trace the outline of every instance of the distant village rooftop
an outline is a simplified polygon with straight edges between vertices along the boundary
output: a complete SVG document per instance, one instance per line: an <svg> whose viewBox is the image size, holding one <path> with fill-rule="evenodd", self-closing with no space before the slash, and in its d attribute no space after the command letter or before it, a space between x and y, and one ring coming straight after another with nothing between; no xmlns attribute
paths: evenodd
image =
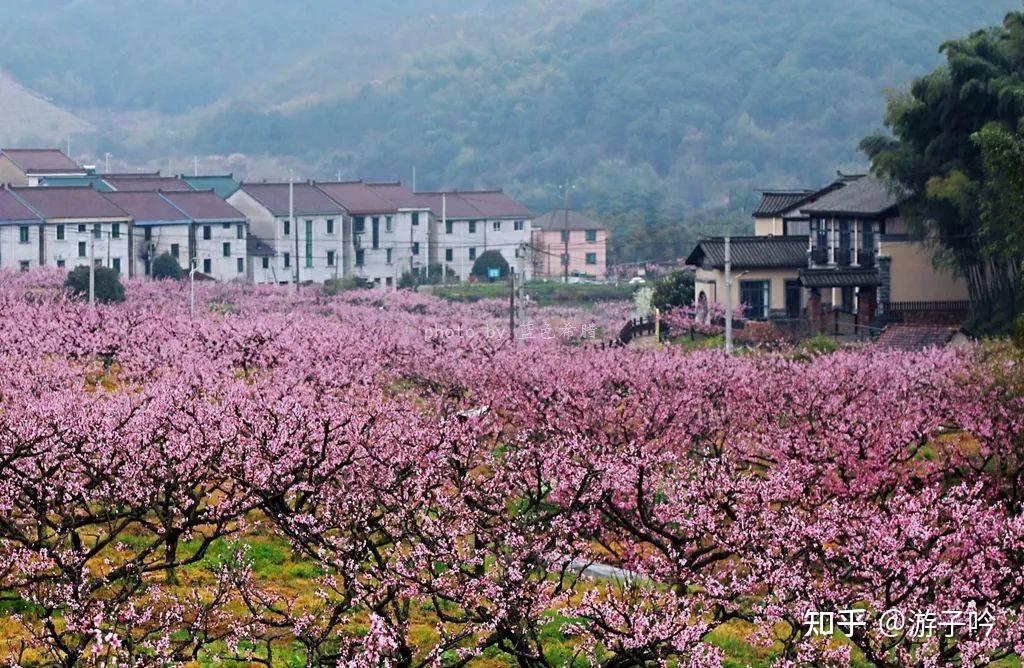
<svg viewBox="0 0 1024 668"><path fill-rule="evenodd" d="M567 214L565 209L557 209L538 216L533 221L533 229L551 231L568 230L572 231L581 230L605 230L606 226L578 211L569 210Z"/></svg>
<svg viewBox="0 0 1024 668"><path fill-rule="evenodd" d="M59 149L21 149L5 148L0 150L0 155L7 157L12 163L26 174L85 174L86 170L71 159Z"/></svg>

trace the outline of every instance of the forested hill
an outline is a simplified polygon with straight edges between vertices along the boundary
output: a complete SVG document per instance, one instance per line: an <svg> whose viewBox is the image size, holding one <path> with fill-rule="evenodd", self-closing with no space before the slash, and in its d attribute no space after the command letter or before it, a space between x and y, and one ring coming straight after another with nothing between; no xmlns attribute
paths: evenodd
<svg viewBox="0 0 1024 668"><path fill-rule="evenodd" d="M945 40L1000 21L1020 0L361 0L308 0L298 4L271 0L105 0L54 0L41 4L8 3L3 12L9 35L0 62L21 84L97 125L98 135L75 144L84 150L141 162L206 153L294 156L308 167L307 176L343 175L410 179L416 166L419 186L503 186L538 211L561 200L555 184L575 178L574 203L614 221L616 260L680 255L696 232L720 230L707 221L745 220L758 188L823 183L839 168L863 167L857 141L881 125L886 87L898 87L939 64L938 46ZM134 125L124 126L120 112L131 112Z"/></svg>
<svg viewBox="0 0 1024 668"><path fill-rule="evenodd" d="M408 178L415 165L423 185L504 185L539 208L557 201L554 185L570 176L581 181L576 198L600 211L657 210L662 223L697 209L750 209L753 188L823 183L838 168L864 165L855 147L862 136L881 125L886 87L899 87L938 64L940 43L1001 19L1005 11L1020 4L1013 0L613 0L529 35L509 33L494 25L487 45L454 44L424 53L395 76L340 99L318 103L295 113L266 112L251 106L233 106L204 125L196 138L200 149L295 154L321 164L323 171ZM638 247L623 249L627 255L659 254L666 243L676 245L680 237L655 228L637 235Z"/></svg>

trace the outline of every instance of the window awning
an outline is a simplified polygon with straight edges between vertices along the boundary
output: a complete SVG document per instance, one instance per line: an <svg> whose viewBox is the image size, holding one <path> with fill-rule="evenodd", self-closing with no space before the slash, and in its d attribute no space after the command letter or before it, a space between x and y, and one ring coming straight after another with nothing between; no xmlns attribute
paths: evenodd
<svg viewBox="0 0 1024 668"><path fill-rule="evenodd" d="M799 273L801 283L804 287L813 288L854 287L874 287L880 285L879 275L877 269L871 268L838 268L834 269L827 268L823 269L802 269Z"/></svg>

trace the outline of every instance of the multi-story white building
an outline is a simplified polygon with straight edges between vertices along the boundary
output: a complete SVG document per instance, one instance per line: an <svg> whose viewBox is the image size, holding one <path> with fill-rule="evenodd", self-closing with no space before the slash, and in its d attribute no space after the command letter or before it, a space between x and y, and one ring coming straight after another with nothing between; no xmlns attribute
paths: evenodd
<svg viewBox="0 0 1024 668"><path fill-rule="evenodd" d="M39 264L46 266L67 267L88 266L91 257L96 263L134 276L134 265L131 249L131 216L91 187L11 187L10 192L44 222L39 247Z"/></svg>
<svg viewBox="0 0 1024 668"><path fill-rule="evenodd" d="M402 240L408 238L411 251L407 265L412 267L413 271L421 272L433 267L440 267L437 240L437 223L438 219L425 199L415 194L396 181L365 184L376 194L388 202L395 210L396 222Z"/></svg>
<svg viewBox="0 0 1024 668"><path fill-rule="evenodd" d="M439 262L462 280L468 280L474 263L484 251L498 250L510 266L530 279L533 273L533 262L531 250L531 214L527 209L500 190L482 191L453 191L416 193L440 219L437 231Z"/></svg>
<svg viewBox="0 0 1024 668"><path fill-rule="evenodd" d="M347 211L352 225L351 272L345 274L366 280L383 289L394 289L403 274L423 271L429 266L431 256L429 207L401 205L415 196L397 183L371 185L360 181L343 182L318 182L317 186Z"/></svg>
<svg viewBox="0 0 1024 668"><path fill-rule="evenodd" d="M290 183L244 183L228 197L228 203L248 218L252 233L272 248L275 255L259 255L260 266L254 268L254 280L261 282L271 278L280 283L287 283L295 280L297 269L300 282L321 282L350 275L346 270L353 261L346 250L352 248L350 226L346 225L345 209L312 183L302 182L293 184L293 221L289 216Z"/></svg>
<svg viewBox="0 0 1024 668"><path fill-rule="evenodd" d="M40 265L42 256L41 235L43 228L43 220L10 192L6 190L0 190L0 268L25 270Z"/></svg>
<svg viewBox="0 0 1024 668"><path fill-rule="evenodd" d="M175 258L183 269L187 269L192 256L192 219L157 192L107 192L102 195L130 215L133 220L131 232L133 251L143 276L150 276L152 272L152 262L165 252Z"/></svg>
<svg viewBox="0 0 1024 668"><path fill-rule="evenodd" d="M220 281L246 281L248 272L246 267L248 226L246 216L211 191L172 191L159 194L190 218L193 230L192 237L197 270L205 275Z"/></svg>

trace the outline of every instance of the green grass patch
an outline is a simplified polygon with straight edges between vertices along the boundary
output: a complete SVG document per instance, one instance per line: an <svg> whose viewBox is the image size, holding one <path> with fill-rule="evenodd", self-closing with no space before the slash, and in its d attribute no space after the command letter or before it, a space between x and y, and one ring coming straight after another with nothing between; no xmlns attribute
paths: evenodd
<svg viewBox="0 0 1024 668"><path fill-rule="evenodd" d="M526 284L525 290L530 299L540 306L630 300L638 286L630 285L581 284L564 284L556 282L531 282ZM432 294L443 299L459 302L474 302L486 299L508 298L509 288L506 282L463 284L435 288Z"/></svg>

